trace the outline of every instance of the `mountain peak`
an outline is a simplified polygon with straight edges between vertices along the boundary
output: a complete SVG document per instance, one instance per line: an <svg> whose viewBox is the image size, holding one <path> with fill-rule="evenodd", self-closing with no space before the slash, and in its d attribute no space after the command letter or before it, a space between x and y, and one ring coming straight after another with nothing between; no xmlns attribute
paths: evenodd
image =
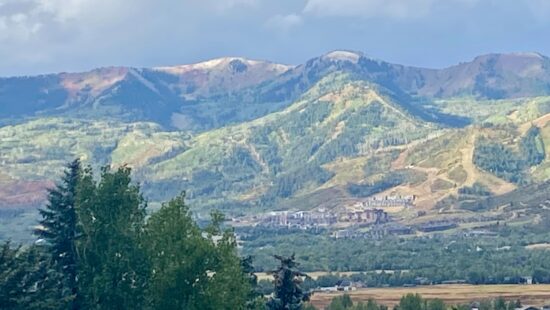
<svg viewBox="0 0 550 310"><path fill-rule="evenodd" d="M250 67L259 67L280 73L281 73L291 68L292 66L257 60L253 60L241 57L222 57L196 63L172 66L157 67L153 68L154 70L161 71L173 74L182 74L193 71L206 71L230 69L236 73L244 72Z"/></svg>
<svg viewBox="0 0 550 310"><path fill-rule="evenodd" d="M540 53L536 52L513 52L515 53L510 53L506 55L527 58L533 58L542 59L546 57Z"/></svg>
<svg viewBox="0 0 550 310"><path fill-rule="evenodd" d="M474 58L473 62L483 62L489 60L531 60L533 61L542 60L546 58L545 56L539 53L535 52L512 52L508 53L491 53L478 56Z"/></svg>
<svg viewBox="0 0 550 310"><path fill-rule="evenodd" d="M321 58L329 60L338 61L348 61L353 63L357 63L358 62L360 58L364 56L363 53L359 52L352 51L346 50L336 50L328 53L322 56Z"/></svg>

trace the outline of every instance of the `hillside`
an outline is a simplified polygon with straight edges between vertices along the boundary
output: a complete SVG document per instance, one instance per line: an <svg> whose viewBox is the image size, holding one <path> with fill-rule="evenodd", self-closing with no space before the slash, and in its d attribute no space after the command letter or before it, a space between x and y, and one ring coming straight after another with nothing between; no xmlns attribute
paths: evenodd
<svg viewBox="0 0 550 310"><path fill-rule="evenodd" d="M198 64L151 68L104 68L82 73L66 73L29 77L0 78L0 218L11 223L30 218L33 211L45 200L45 188L51 186L67 161L77 156L97 167L107 164L131 166L147 197L154 205L184 189L199 215L212 208L218 208L234 217L273 210L330 208L345 206L375 195L415 195L415 205L431 219L450 215L467 216L468 212L484 212L488 197L519 197L514 193L544 186L550 175L550 63L547 57L537 54L494 54L477 57L473 61L438 70L403 66L370 58L361 53L335 50L296 67L235 57L217 59ZM394 219L406 222L420 221L413 211L393 210Z"/></svg>

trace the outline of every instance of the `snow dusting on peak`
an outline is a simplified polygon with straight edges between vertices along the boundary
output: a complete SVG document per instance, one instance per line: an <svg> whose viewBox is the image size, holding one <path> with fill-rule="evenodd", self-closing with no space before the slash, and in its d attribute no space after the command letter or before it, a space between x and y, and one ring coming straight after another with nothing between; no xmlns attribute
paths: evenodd
<svg viewBox="0 0 550 310"><path fill-rule="evenodd" d="M542 54L535 52L517 52L515 53L511 53L510 55L519 57L530 58L542 59L545 58Z"/></svg>
<svg viewBox="0 0 550 310"><path fill-rule="evenodd" d="M328 53L323 56L323 58L331 60L344 61L349 61L355 63L357 63L362 56L360 53L356 52L341 50L336 50L338 51L333 51Z"/></svg>
<svg viewBox="0 0 550 310"><path fill-rule="evenodd" d="M284 72L291 68L290 66L263 61L253 60L240 57L222 57L198 63L174 66L158 67L153 69L173 74L183 74L192 71L210 71L214 70L217 71L227 69L225 68L234 69L236 65L243 70L248 67L259 67L280 73Z"/></svg>

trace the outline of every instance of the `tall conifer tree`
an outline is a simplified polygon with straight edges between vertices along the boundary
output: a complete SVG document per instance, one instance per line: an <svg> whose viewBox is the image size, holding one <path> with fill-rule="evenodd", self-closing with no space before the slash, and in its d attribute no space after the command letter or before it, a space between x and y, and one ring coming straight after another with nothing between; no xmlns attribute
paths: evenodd
<svg viewBox="0 0 550 310"><path fill-rule="evenodd" d="M51 255L51 259L54 269L62 275L62 296L68 300L72 300L67 308L78 309L77 269L76 239L78 235L77 221L78 222L75 200L77 193L76 193L81 173L81 162L77 159L68 164L60 181L53 189L49 190L48 197L48 202L45 208L40 210L40 214L42 218L39 222L41 226L34 232L46 241L46 248Z"/></svg>
<svg viewBox="0 0 550 310"><path fill-rule="evenodd" d="M268 302L266 307L270 310L300 310L304 306L304 302L309 300L310 294L303 291L301 287L302 277L307 277L307 275L301 272L296 268L300 265L295 260L294 254L289 257L285 257L277 255L273 256L280 262L280 267L270 273L274 276L274 295Z"/></svg>

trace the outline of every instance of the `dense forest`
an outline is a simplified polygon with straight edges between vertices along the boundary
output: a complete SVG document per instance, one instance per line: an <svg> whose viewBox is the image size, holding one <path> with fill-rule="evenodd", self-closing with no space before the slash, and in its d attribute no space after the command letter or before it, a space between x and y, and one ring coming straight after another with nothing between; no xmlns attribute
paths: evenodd
<svg viewBox="0 0 550 310"><path fill-rule="evenodd" d="M521 139L519 147L517 151L501 143L493 142L487 138L482 138L477 141L473 160L476 165L482 169L495 174L497 176L513 183L528 183L526 170L530 167L540 164L544 159L546 155L545 153L544 144L540 135L540 129L537 127L531 127Z"/></svg>
<svg viewBox="0 0 550 310"><path fill-rule="evenodd" d="M258 292L251 257L239 257L235 235L231 229L223 227L224 216L215 210L211 215L211 223L201 228L194 220L182 194L163 204L160 209L148 216L146 200L142 197L139 186L133 183L130 176L131 170L124 166L114 170L104 167L97 178L89 167L82 168L79 161L73 161L67 168L60 182L49 193L48 204L41 211L41 220L35 231L38 239L32 246L14 246L8 241L0 247L0 309L209 309L300 309L310 294L300 288L301 278L306 276L299 271L293 256L288 257L276 256L280 264L273 272L273 294L267 299Z"/></svg>

